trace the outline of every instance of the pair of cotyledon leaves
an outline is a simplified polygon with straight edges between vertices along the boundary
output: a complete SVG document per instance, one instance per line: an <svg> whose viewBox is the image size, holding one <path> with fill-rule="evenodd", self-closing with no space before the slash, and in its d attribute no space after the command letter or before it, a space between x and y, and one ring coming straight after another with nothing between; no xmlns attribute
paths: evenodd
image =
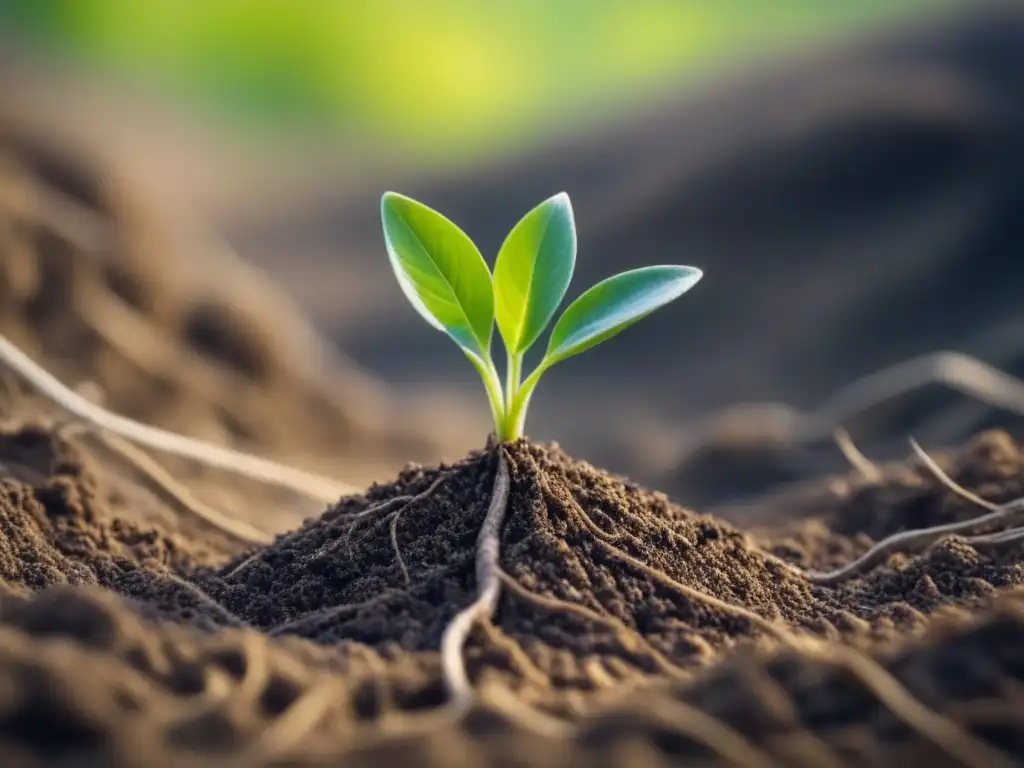
<svg viewBox="0 0 1024 768"><path fill-rule="evenodd" d="M505 240L496 259L493 277L476 245L457 225L423 204L391 191L382 197L382 222L389 259L405 296L430 324L448 334L465 352L481 364L488 362L495 320L510 355L521 357L536 341L551 320L569 287L576 260L576 232L569 195L561 192L533 209L516 224ZM703 276L699 269L686 266L653 266L625 272L605 280L586 291L565 310L553 329L541 367L547 367L601 343L686 292Z"/></svg>

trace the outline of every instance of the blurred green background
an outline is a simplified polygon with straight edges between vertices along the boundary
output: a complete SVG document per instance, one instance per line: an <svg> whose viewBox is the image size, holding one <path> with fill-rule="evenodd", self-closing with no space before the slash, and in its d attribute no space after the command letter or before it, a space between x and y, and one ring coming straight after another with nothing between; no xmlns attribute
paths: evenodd
<svg viewBox="0 0 1024 768"><path fill-rule="evenodd" d="M862 25L889 22L909 12L950 4L939 0L713 0L476 0L8 0L0 5L0 23L7 38L181 97L263 132L290 129L341 131L385 144L402 153L468 156L521 142L552 126L578 123L582 115L622 109L656 95L662 87L743 62L755 56L849 34Z"/></svg>

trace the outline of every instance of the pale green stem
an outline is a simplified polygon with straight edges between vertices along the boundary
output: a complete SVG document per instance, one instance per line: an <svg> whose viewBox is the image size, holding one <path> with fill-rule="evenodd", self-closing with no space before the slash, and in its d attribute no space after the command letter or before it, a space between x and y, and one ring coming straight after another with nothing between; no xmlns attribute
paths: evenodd
<svg viewBox="0 0 1024 768"><path fill-rule="evenodd" d="M522 354L516 354L507 350L507 361L505 393L506 415L514 397L520 386L521 381L522 359Z"/></svg>
<svg viewBox="0 0 1024 768"><path fill-rule="evenodd" d="M506 414L504 435L503 440L512 442L522 436L528 406L534 390L542 374L550 367L550 363L542 361L517 390L510 403Z"/></svg>
<svg viewBox="0 0 1024 768"><path fill-rule="evenodd" d="M497 436L499 440L503 440L506 407L501 385L500 378L492 360L488 357L485 361L467 353L468 357L482 378L488 397Z"/></svg>

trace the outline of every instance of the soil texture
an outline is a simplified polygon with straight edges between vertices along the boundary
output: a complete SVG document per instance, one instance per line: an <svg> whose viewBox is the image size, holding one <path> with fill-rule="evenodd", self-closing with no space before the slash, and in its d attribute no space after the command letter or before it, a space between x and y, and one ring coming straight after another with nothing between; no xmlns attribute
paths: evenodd
<svg viewBox="0 0 1024 768"><path fill-rule="evenodd" d="M888 468L879 481L846 478L817 516L753 534L566 456L557 446L520 442L504 448L511 472L511 490L500 545L505 588L493 621L476 626L464 655L479 701L461 720L444 720L446 696L438 651L445 624L473 599L475 540L488 505L498 454L492 445L453 464L406 467L392 483L374 485L265 546L248 549L146 505L72 443L39 427L5 430L0 441L0 577L0 751L4 765L327 765L342 759L346 765L676 765L890 765L909 760L945 765L1013 765L1024 760L1020 694L1024 671L1024 571L1018 546L990 554L952 536L915 555L900 555L837 588L816 587L783 561L823 570L850 561L886 534L980 514L914 462ZM1021 448L1003 433L982 434L946 463L956 480L996 503L1020 496L1024 470ZM535 725L537 719L568 724L558 737Z"/></svg>

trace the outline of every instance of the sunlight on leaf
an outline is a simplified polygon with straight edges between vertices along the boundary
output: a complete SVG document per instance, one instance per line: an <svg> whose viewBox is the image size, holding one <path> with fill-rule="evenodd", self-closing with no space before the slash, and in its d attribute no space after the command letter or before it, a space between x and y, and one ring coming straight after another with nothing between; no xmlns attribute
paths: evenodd
<svg viewBox="0 0 1024 768"><path fill-rule="evenodd" d="M625 272L600 282L588 290L569 306L559 319L552 333L543 365L550 365L578 354L616 335L638 321L682 295L701 279L702 273L700 269L684 266L653 266Z"/></svg>
<svg viewBox="0 0 1024 768"><path fill-rule="evenodd" d="M490 272L479 251L467 235L448 219L421 203L396 193L388 192L383 196L381 206L385 241L390 262L404 294L422 316L434 327L445 332L466 352L482 360L489 358L494 318L494 300Z"/></svg>
<svg viewBox="0 0 1024 768"><path fill-rule="evenodd" d="M495 264L494 277L496 321L507 348L514 354L522 354L536 341L555 313L566 292L574 270L576 254L576 235L571 204L567 194L560 193L534 208L516 224L502 245Z"/></svg>

